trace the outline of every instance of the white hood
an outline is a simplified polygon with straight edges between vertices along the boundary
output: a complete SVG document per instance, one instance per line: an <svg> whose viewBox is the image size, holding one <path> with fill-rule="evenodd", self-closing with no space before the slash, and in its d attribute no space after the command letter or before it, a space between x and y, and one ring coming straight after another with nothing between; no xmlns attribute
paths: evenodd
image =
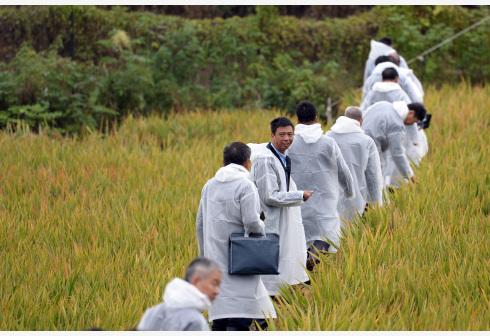
<svg viewBox="0 0 490 336"><path fill-rule="evenodd" d="M244 167L240 165L232 163L226 166L220 168L215 175L215 177L218 181L223 182L227 182L236 180L242 178L248 178L249 176L249 171Z"/></svg>
<svg viewBox="0 0 490 336"><path fill-rule="evenodd" d="M395 91L401 89L400 85L398 83L394 82L377 82L373 85L372 89L373 91L382 92L386 92Z"/></svg>
<svg viewBox="0 0 490 336"><path fill-rule="evenodd" d="M196 309L202 312L203 311L208 310L211 305L209 298L193 285L186 281L178 278L174 278L173 280L169 282L165 288L163 296L163 301L167 304L173 308L191 308Z"/></svg>
<svg viewBox="0 0 490 336"><path fill-rule="evenodd" d="M258 156L265 155L270 153L272 155L267 147L268 143L261 143L259 144L251 143L246 144L251 148L251 161L253 162Z"/></svg>
<svg viewBox="0 0 490 336"><path fill-rule="evenodd" d="M320 139L323 134L323 132L320 123L316 123L311 125L299 124L295 127L295 135L301 136L306 143L315 143Z"/></svg>
<svg viewBox="0 0 490 336"><path fill-rule="evenodd" d="M373 62L380 56L386 56L392 53L396 52L396 50L385 44L374 40L371 40L370 46L371 46L370 52L368 58L373 60Z"/></svg>
<svg viewBox="0 0 490 336"><path fill-rule="evenodd" d="M406 102L402 101L397 101L393 102L393 104L394 109L395 109L402 120L405 120L406 116L407 117L409 110Z"/></svg>
<svg viewBox="0 0 490 336"><path fill-rule="evenodd" d="M375 67L372 73L375 74L380 74L387 68L394 68L398 73L400 76L400 71L398 66L395 64L391 62L382 62L375 66Z"/></svg>
<svg viewBox="0 0 490 336"><path fill-rule="evenodd" d="M345 116L340 116L336 121L334 125L329 129L333 132L338 133L362 133L364 132L360 126L360 123L356 120L349 118Z"/></svg>

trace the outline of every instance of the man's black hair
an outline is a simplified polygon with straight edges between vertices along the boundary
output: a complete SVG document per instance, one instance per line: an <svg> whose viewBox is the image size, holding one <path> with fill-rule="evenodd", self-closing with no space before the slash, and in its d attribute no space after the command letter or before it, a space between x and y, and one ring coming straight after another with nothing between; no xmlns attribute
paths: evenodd
<svg viewBox="0 0 490 336"><path fill-rule="evenodd" d="M300 123L309 122L315 121L317 116L317 112L314 104L308 101L302 101L297 105L296 109L296 113L298 120Z"/></svg>
<svg viewBox="0 0 490 336"><path fill-rule="evenodd" d="M271 121L270 126L272 134L275 134L276 130L280 127L284 127L291 126L293 129L294 131L294 126L290 119L289 119L285 117L279 117Z"/></svg>
<svg viewBox="0 0 490 336"><path fill-rule="evenodd" d="M416 103L411 103L407 105L407 106L409 110L413 110L415 113L415 117L420 121L424 119L426 115L427 112L423 104L415 102Z"/></svg>
<svg viewBox="0 0 490 336"><path fill-rule="evenodd" d="M389 56L383 55L376 58L375 63L375 65L377 65L384 62L391 62L391 60Z"/></svg>
<svg viewBox="0 0 490 336"><path fill-rule="evenodd" d="M384 37L382 38L378 41L386 45L391 46L392 44L392 39L389 37Z"/></svg>
<svg viewBox="0 0 490 336"><path fill-rule="evenodd" d="M223 160L224 166L232 163L242 165L248 160L249 160L251 155L251 151L250 147L245 144L241 142L233 142L225 147L223 153Z"/></svg>
<svg viewBox="0 0 490 336"><path fill-rule="evenodd" d="M382 79L383 81L388 80L394 81L395 80L399 77L397 70L394 68L390 67L385 69L382 71Z"/></svg>

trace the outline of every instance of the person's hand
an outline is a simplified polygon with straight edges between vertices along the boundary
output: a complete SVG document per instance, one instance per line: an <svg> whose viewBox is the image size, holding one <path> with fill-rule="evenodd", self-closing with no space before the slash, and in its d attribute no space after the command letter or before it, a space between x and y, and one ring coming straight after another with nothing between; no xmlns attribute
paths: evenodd
<svg viewBox="0 0 490 336"><path fill-rule="evenodd" d="M410 178L410 182L414 184L416 183L416 180L414 176L413 176L411 177Z"/></svg>
<svg viewBox="0 0 490 336"><path fill-rule="evenodd" d="M303 199L305 202L312 196L313 192L314 191L304 191L303 194Z"/></svg>

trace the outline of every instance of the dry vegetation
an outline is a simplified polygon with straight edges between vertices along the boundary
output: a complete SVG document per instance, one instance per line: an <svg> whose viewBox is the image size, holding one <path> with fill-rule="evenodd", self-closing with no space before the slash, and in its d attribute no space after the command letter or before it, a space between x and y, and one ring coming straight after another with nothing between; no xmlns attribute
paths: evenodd
<svg viewBox="0 0 490 336"><path fill-rule="evenodd" d="M239 111L210 113L204 112L162 118L128 119L116 134L105 137L99 134L92 134L81 140L18 132L14 134L0 133L0 261L0 330L46 329L79 330L96 326L108 329L129 329L135 326L145 308L159 302L165 282L175 276L181 276L185 266L197 253L194 219L202 185L219 168L222 147L231 141L258 142L268 140L268 123L279 111ZM490 103L490 88L473 88L463 85L428 90L426 103L434 115L433 126L428 130L431 152L416 171L418 183L404 188L393 196L391 204L382 209L370 212L363 220L352 224L345 234L340 253L328 257L313 275L311 287L285 290L285 302L277 308L279 317L270 328L281 330L357 329L417 329L490 329L490 243L490 156L488 107Z"/></svg>

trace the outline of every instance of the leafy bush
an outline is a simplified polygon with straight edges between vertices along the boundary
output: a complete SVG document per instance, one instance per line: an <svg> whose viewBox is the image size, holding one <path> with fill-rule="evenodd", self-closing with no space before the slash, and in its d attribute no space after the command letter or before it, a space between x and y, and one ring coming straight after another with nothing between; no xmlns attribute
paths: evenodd
<svg viewBox="0 0 490 336"><path fill-rule="evenodd" d="M488 15L487 8L470 10L457 6L379 6L368 12L344 19L314 20L280 16L275 6L259 6L254 17L203 20L189 20L140 12L130 13L120 8L108 11L88 6L0 8L0 49L3 60L0 64L0 127L25 121L35 130L44 125L72 133L87 128L103 128L113 125L129 114L144 115L196 109L226 109L238 107L267 108L273 107L291 111L299 100L310 99L323 112L328 96L335 100L361 83L365 58L369 51L369 39L389 35L394 39L397 50L409 60L435 44ZM438 84L463 78L474 83L486 82L490 76L490 66L487 59L490 47L490 31L485 24L444 46L421 61L410 64L424 83Z"/></svg>

